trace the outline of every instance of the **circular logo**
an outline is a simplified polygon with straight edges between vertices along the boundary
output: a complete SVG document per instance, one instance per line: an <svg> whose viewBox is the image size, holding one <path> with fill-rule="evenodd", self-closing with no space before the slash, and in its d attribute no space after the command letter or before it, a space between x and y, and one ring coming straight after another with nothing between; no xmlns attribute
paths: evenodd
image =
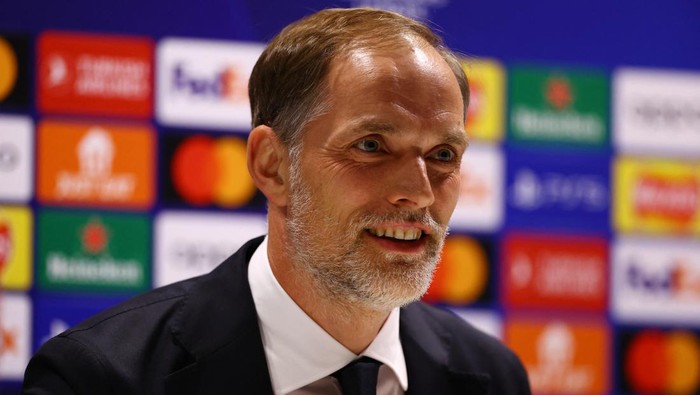
<svg viewBox="0 0 700 395"><path fill-rule="evenodd" d="M10 171L16 168L19 162L19 154L18 149L14 145L6 144L0 144L0 171Z"/></svg>
<svg viewBox="0 0 700 395"><path fill-rule="evenodd" d="M4 100L14 87L17 76L17 61L13 50L9 43L0 36L0 100Z"/></svg>
<svg viewBox="0 0 700 395"><path fill-rule="evenodd" d="M225 207L238 207L247 203L255 194L255 186L247 170L246 161L246 143L238 138L227 137L216 139L206 136L199 135L186 139L177 149L172 160L172 177L175 188L182 198L192 205L204 205L215 204Z"/></svg>
<svg viewBox="0 0 700 395"><path fill-rule="evenodd" d="M452 236L446 240L441 259L431 285L423 300L430 302L444 302L452 304L465 304L473 302L481 296L487 286L488 268L488 259L481 245L474 239L464 236Z"/></svg>
<svg viewBox="0 0 700 395"><path fill-rule="evenodd" d="M695 393L700 385L700 344L697 338L693 333L681 330L671 331L666 333L656 330L647 330L639 333L632 340L627 350L625 358L625 370L627 379L634 390L643 393L657 393L688 394Z"/></svg>

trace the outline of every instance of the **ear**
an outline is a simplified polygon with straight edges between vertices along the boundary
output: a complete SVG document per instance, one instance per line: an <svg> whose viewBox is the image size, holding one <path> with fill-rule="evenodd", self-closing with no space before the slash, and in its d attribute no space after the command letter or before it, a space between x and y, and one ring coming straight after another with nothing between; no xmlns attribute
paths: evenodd
<svg viewBox="0 0 700 395"><path fill-rule="evenodd" d="M285 207L287 203L288 187L288 155L287 150L283 145L273 130L269 126L261 125L254 128L249 134L247 146L247 166L257 188L261 190L268 200L269 204L281 207Z"/></svg>

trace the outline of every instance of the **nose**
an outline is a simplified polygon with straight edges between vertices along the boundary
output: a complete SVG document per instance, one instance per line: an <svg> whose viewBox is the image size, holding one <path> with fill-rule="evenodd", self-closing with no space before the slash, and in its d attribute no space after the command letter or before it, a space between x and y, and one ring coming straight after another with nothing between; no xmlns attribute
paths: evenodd
<svg viewBox="0 0 700 395"><path fill-rule="evenodd" d="M431 206L435 199L432 186L424 158L420 157L411 157L397 162L395 168L388 182L388 192L387 197L390 203L396 206L408 208L423 208Z"/></svg>

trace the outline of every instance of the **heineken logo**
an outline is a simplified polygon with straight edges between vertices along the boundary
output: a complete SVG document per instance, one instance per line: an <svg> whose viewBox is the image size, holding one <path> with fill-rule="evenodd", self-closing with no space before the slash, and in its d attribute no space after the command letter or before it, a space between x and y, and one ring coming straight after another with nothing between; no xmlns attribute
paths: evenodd
<svg viewBox="0 0 700 395"><path fill-rule="evenodd" d="M573 101L573 97L570 84L564 77L551 77L547 83L546 87L545 96L550 105L556 109L561 111L570 106Z"/></svg>
<svg viewBox="0 0 700 395"><path fill-rule="evenodd" d="M147 288L150 282L147 268L149 259L148 242L150 232L147 218L143 216L128 216L108 214L90 215L75 213L63 213L50 211L41 214L38 227L39 245L38 282L41 287L51 290L74 290L89 291L114 290L139 291ZM56 232L56 229L65 229L61 232Z"/></svg>
<svg viewBox="0 0 700 395"><path fill-rule="evenodd" d="M512 72L510 88L510 127L508 131L510 139L517 141L562 143L600 146L607 144L608 134L609 91L607 78L604 74L591 71L569 70L553 70L526 67L515 67Z"/></svg>
<svg viewBox="0 0 700 395"><path fill-rule="evenodd" d="M84 251L90 254L98 254L103 252L108 243L108 234L105 227L98 218L94 218L82 228L81 239Z"/></svg>

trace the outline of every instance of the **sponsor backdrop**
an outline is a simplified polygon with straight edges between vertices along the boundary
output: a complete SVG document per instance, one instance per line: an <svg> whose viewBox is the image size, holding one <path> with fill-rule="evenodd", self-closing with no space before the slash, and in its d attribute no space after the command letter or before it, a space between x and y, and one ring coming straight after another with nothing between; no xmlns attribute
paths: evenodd
<svg viewBox="0 0 700 395"><path fill-rule="evenodd" d="M425 300L447 309L508 344L524 360L535 394L700 394L700 28L700 5L682 0L662 2L544 1L533 4L506 1L468 2L453 0L216 0L205 2L112 2L28 0L3 4L0 20L0 393L17 393L28 358L44 341L96 312L146 290L208 272L249 238L265 233L265 202L247 173L244 154L249 124L247 78L266 41L284 25L320 7L365 5L388 8L429 21L443 31L448 45L460 52L472 87L467 129L472 141L462 167L462 188L439 269Z"/></svg>

